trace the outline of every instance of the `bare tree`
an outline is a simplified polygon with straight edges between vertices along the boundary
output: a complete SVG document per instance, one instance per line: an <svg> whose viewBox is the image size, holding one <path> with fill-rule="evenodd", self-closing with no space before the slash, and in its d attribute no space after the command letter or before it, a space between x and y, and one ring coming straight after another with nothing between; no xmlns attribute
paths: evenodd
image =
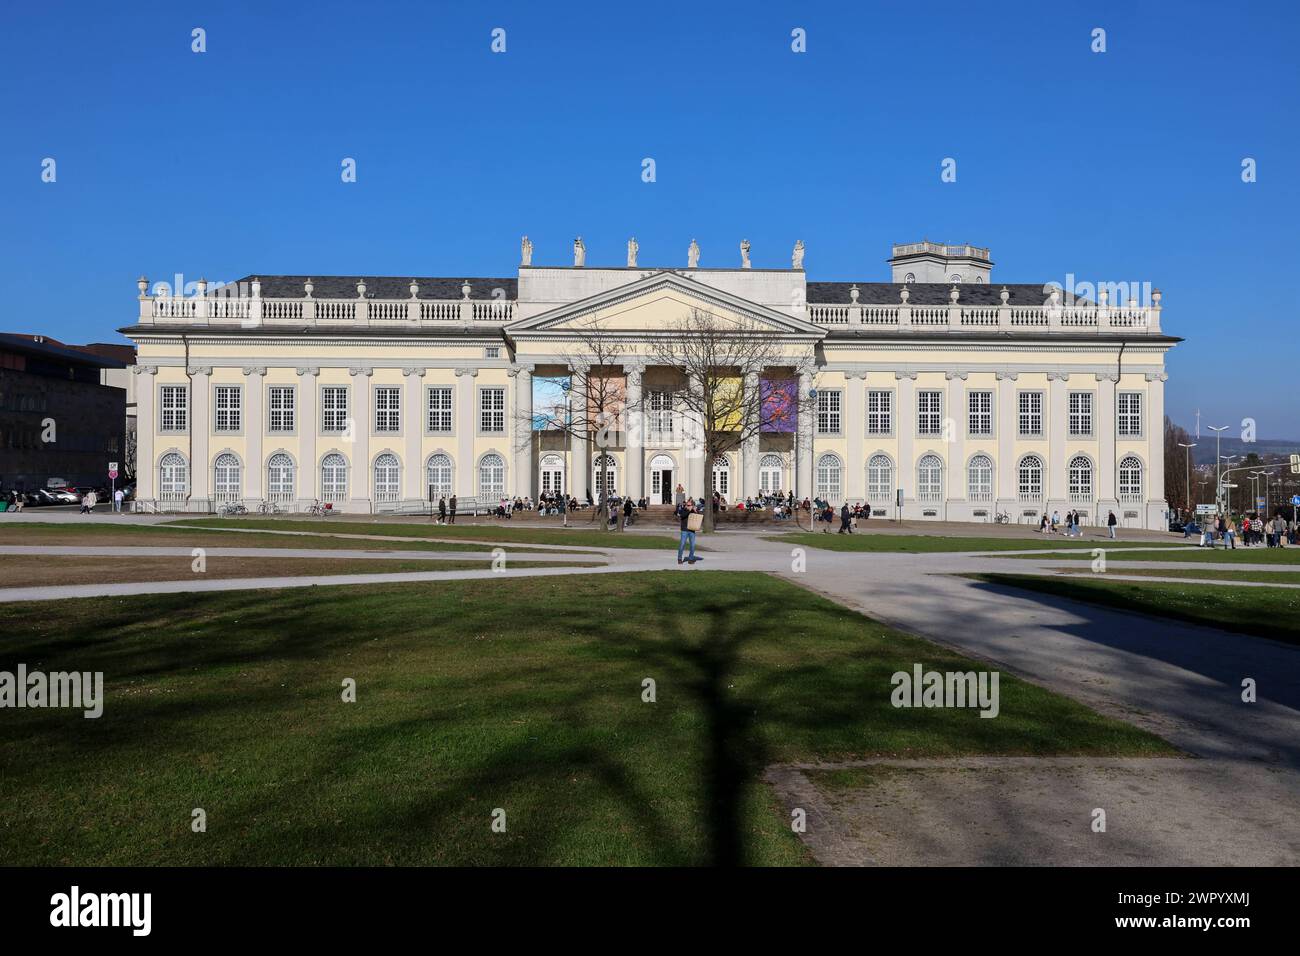
<svg viewBox="0 0 1300 956"><path fill-rule="evenodd" d="M567 441L587 445L587 460L590 466L605 450L618 446L628 426L626 380L622 366L632 359L625 344L594 321L574 331L576 345L557 358L555 364L567 367L565 400L543 407L535 407L520 425L523 439L521 450L528 449L533 430L564 435ZM570 479L566 493L580 498L590 491L590 467L579 484ZM598 510L603 514L607 510L608 490L603 484L595 498L598 509L593 509L592 521ZM601 518L601 527L608 530L608 523Z"/></svg>
<svg viewBox="0 0 1300 956"><path fill-rule="evenodd" d="M792 358L769 328L754 322L723 316L698 307L651 344L649 362L678 369L683 381L673 400L688 429L687 456L704 456L707 488L711 463L766 431L788 431L812 410L813 400L798 388L798 374L816 372L811 346L806 356ZM713 530L713 512L706 492L703 526L705 532ZM763 383L779 369L789 370L785 381Z"/></svg>

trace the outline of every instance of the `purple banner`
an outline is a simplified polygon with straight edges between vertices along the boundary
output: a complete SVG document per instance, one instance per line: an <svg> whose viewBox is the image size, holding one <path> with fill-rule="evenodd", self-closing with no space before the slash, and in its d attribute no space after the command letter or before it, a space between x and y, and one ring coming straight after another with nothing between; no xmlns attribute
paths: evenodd
<svg viewBox="0 0 1300 956"><path fill-rule="evenodd" d="M797 431L797 407L798 379L786 378L784 379L760 379L761 413L761 431L767 433L788 433Z"/></svg>

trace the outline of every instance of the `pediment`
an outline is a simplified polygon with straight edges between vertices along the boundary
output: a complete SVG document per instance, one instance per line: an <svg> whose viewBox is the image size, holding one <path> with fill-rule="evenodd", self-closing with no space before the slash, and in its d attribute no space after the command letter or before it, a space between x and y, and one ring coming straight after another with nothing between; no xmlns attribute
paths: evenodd
<svg viewBox="0 0 1300 956"><path fill-rule="evenodd" d="M564 305L508 326L505 331L512 336L560 337L566 334L587 333L594 329L620 333L643 333L650 336L670 332L694 310L708 311L726 321L735 322L757 330L767 330L782 338L821 339L826 333L821 327L672 272L659 272L593 296Z"/></svg>

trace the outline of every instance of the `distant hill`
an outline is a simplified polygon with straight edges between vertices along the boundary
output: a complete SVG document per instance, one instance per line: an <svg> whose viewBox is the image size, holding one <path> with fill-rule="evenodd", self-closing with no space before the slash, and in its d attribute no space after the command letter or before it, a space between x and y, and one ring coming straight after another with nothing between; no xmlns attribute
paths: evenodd
<svg viewBox="0 0 1300 956"><path fill-rule="evenodd" d="M1219 453L1225 456L1235 455L1242 456L1253 452L1261 456L1270 455L1288 455L1300 453L1300 440L1260 439L1250 443L1243 442L1239 437L1228 438L1226 431L1219 443ZM1192 439L1198 442L1197 447L1192 450L1193 462L1197 464L1215 464L1215 433L1203 431L1200 439Z"/></svg>

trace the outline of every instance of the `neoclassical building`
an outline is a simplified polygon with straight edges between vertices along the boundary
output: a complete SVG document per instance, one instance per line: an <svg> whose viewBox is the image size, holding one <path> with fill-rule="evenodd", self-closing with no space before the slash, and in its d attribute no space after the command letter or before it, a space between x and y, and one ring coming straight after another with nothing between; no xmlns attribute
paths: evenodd
<svg viewBox="0 0 1300 956"><path fill-rule="evenodd" d="M1078 509L1089 523L1103 522L1112 509L1126 527L1163 527L1164 353L1180 339L1162 333L1159 291L1147 302L1110 303L1105 289L1089 300L1067 301L1049 284L995 284L988 249L923 242L893 247L891 282L809 282L799 242L787 270L752 268L746 241L737 268L702 268L694 241L684 268L639 266L633 240L624 267L588 266L580 239L571 266L534 265L527 238L516 275L506 278L441 278L252 276L218 290L200 279L191 295L139 280L139 320L121 331L138 345L138 502L145 509L208 511L230 501L300 510L319 499L349 513L414 510L444 494L485 502L564 489L581 496L605 488L666 502L678 482L694 495L717 489L732 500L774 490L870 504L877 515L921 520L1030 521L1044 511ZM772 375L793 377L809 404L792 429L756 435L713 463L695 453L676 404L677 370L654 365L650 343L697 309L763 330L784 357ZM623 387L643 426L615 432L602 449L535 425L534 401L542 383L555 383L594 330L624 342Z"/></svg>

